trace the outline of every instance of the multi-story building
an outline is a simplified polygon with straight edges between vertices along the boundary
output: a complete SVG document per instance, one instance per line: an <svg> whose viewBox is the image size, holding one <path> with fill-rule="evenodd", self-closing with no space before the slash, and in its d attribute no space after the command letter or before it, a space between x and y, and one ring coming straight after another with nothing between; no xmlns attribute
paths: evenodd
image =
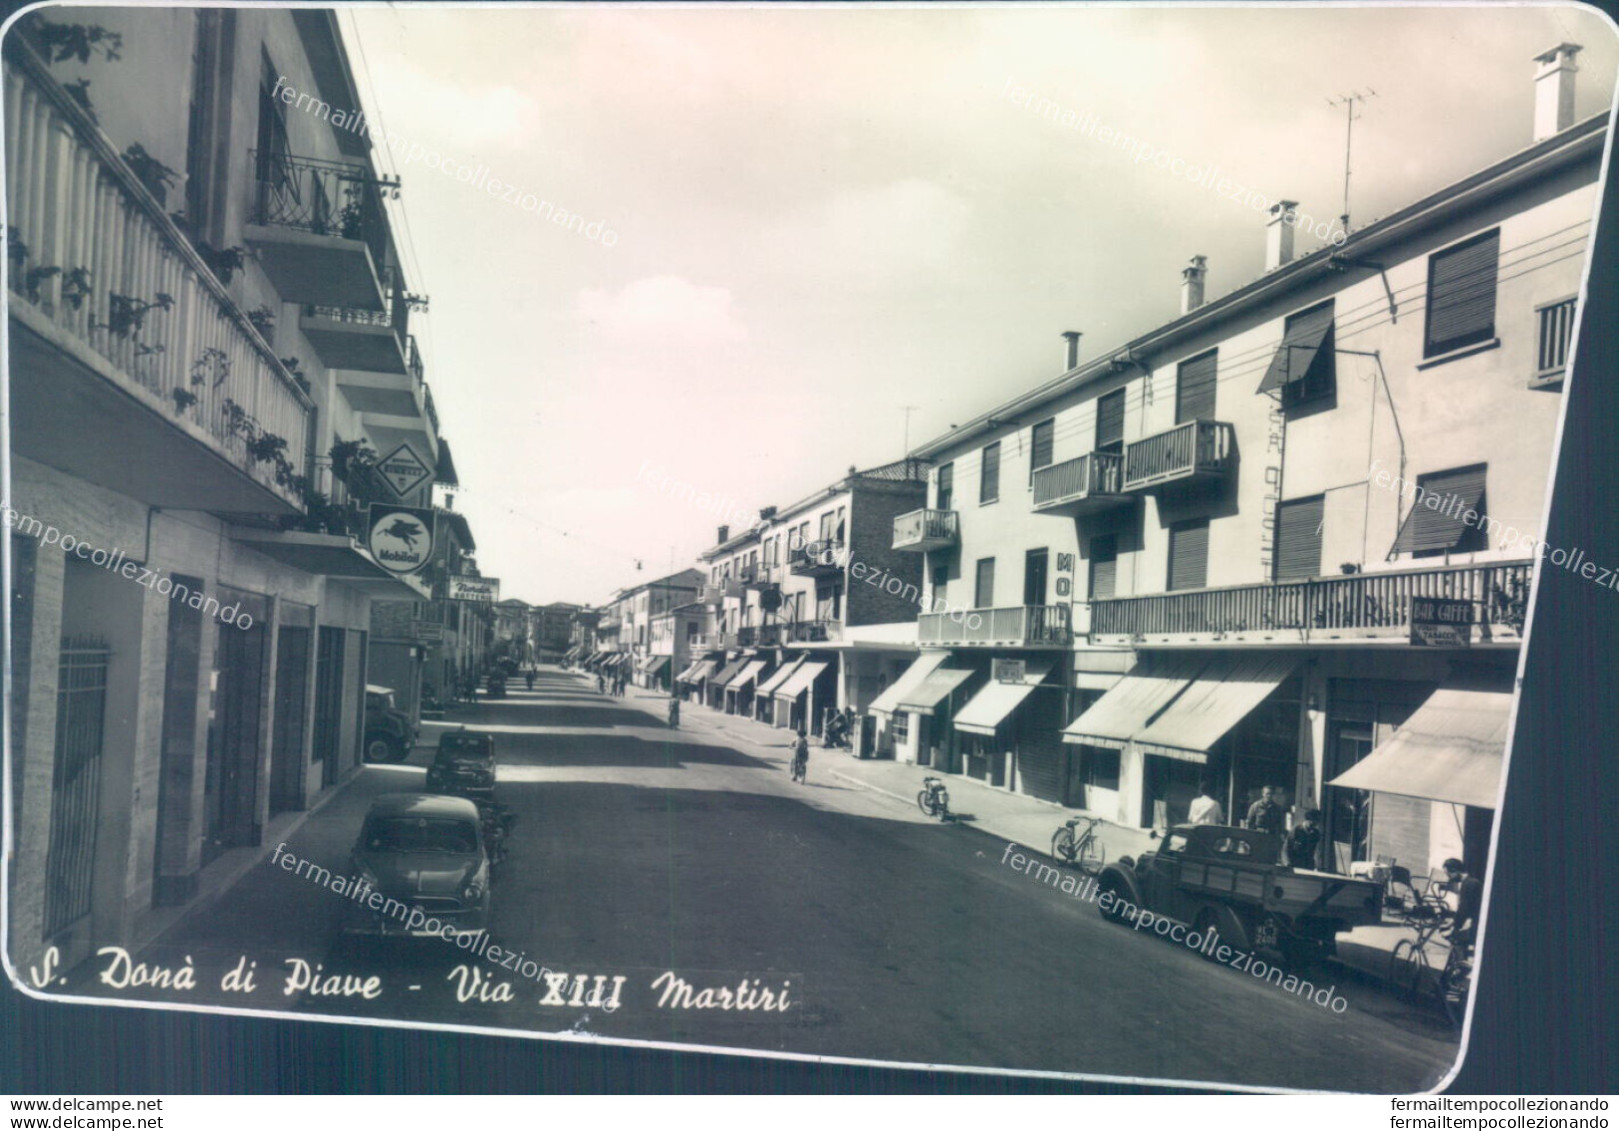
<svg viewBox="0 0 1619 1131"><path fill-rule="evenodd" d="M12 737L17 855L12 865L10 957L25 966L53 945L71 963L95 945L143 941L159 918L154 909L191 900L359 765L372 601L425 599L425 586L382 567L361 544L364 501L426 504L438 458L436 418L406 321L411 307L383 199L399 191L375 172L366 135L341 126L361 110L334 13L316 10L80 8L29 14L4 40L12 450ZM327 116L292 105L287 91L320 92ZM82 37L89 58L52 48Z"/></svg>
<svg viewBox="0 0 1619 1131"><path fill-rule="evenodd" d="M620 649L631 656L627 662L633 665L628 673L636 684L643 687L669 689L674 672L680 670L672 667L673 650L661 651L653 648L654 624L674 609L693 603L700 590L703 576L697 569L689 569L621 590L616 603L621 611Z"/></svg>
<svg viewBox="0 0 1619 1131"><path fill-rule="evenodd" d="M1596 203L1605 120L1571 121L1574 46L1563 44L1538 57L1536 133L1528 147L1311 253L1294 258L1290 203L1272 210L1265 275L1205 303L1206 260L1196 256L1184 273L1179 317L1059 376L916 450L933 463L930 507L895 522L894 544L927 559L929 598L970 611L924 613L917 633L925 654L877 706L892 717L899 756L1145 827L1182 819L1201 784L1238 820L1264 785L1327 816L1327 867L1390 856L1420 872L1454 854L1480 869L1486 851L1574 314Z"/></svg>
<svg viewBox="0 0 1619 1131"><path fill-rule="evenodd" d="M533 646L536 660L547 662L556 662L569 648L574 615L581 609L580 605L563 602L554 602L546 605L534 607L532 611L533 623Z"/></svg>

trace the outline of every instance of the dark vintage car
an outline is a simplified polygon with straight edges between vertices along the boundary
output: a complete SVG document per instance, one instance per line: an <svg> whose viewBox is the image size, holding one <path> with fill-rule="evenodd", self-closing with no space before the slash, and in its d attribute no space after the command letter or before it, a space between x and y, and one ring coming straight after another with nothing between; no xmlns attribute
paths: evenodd
<svg viewBox="0 0 1619 1131"><path fill-rule="evenodd" d="M496 780L496 762L493 735L487 732L459 729L442 733L433 762L427 769L426 784L428 792L450 794L482 800L492 799Z"/></svg>
<svg viewBox="0 0 1619 1131"><path fill-rule="evenodd" d="M373 800L351 854L352 873L383 898L379 908L371 908L369 897L351 901L346 933L396 937L443 937L444 925L449 924L452 936L486 929L490 904L490 867L478 805L466 798L416 793L383 794ZM439 931L430 931L427 920L437 920ZM420 909L421 915L409 915L409 909Z"/></svg>
<svg viewBox="0 0 1619 1131"><path fill-rule="evenodd" d="M366 689L364 723L364 753L366 761L394 763L404 761L414 748L419 731L408 715L396 707L393 688L367 684Z"/></svg>
<svg viewBox="0 0 1619 1131"><path fill-rule="evenodd" d="M1382 893L1377 883L1279 865L1282 837L1273 834L1224 825L1180 825L1165 832L1158 849L1144 852L1137 861L1125 856L1104 868L1098 880L1100 891L1114 894L1100 910L1115 921L1133 922L1140 907L1159 917L1189 924L1195 933L1214 927L1224 944L1246 953L1260 948L1277 952L1291 965L1301 965L1334 951L1336 934L1356 926L1380 922Z"/></svg>
<svg viewBox="0 0 1619 1131"><path fill-rule="evenodd" d="M499 672L491 672L486 679L486 696L491 699L500 698L505 698L507 693L506 682L506 676Z"/></svg>

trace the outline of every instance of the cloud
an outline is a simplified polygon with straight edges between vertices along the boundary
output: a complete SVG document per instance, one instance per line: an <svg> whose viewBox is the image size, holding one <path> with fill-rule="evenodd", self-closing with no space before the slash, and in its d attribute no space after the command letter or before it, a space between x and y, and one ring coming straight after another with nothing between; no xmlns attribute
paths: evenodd
<svg viewBox="0 0 1619 1131"><path fill-rule="evenodd" d="M625 339L656 337L663 339L676 338L688 343L734 342L746 338L746 330L737 317L732 292L725 287L701 286L675 276L656 276L633 281L614 294L600 288L588 288L579 294L578 315L611 338Z"/></svg>

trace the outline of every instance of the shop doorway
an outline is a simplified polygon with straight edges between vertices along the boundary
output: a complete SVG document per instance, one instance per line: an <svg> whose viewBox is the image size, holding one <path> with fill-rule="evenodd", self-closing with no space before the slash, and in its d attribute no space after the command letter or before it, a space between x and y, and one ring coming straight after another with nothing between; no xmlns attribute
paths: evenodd
<svg viewBox="0 0 1619 1131"><path fill-rule="evenodd" d="M275 719L272 747L271 814L304 808L305 764L305 725L308 677L311 647L310 628L284 625L278 629L277 641Z"/></svg>
<svg viewBox="0 0 1619 1131"><path fill-rule="evenodd" d="M187 875L186 846L190 826L188 805L196 760L196 731L200 701L201 646L203 637L203 612L183 601L173 601L168 611L162 743L159 770L155 844L153 859L153 897L155 906L182 903L189 898L193 877ZM193 592L203 591L203 579L175 575L175 581Z"/></svg>
<svg viewBox="0 0 1619 1131"><path fill-rule="evenodd" d="M345 631L342 627L321 626L318 630L313 756L322 763L322 787L333 785L338 777L341 736L344 666Z"/></svg>
<svg viewBox="0 0 1619 1131"><path fill-rule="evenodd" d="M101 785L110 648L99 636L63 637L59 661L50 832L46 870L45 935L47 939L85 924L91 913Z"/></svg>
<svg viewBox="0 0 1619 1131"><path fill-rule="evenodd" d="M265 693L267 631L261 621L247 629L223 622L218 627L207 783L209 825L205 846L205 857L211 861L227 849L257 844L263 834L257 819L258 781L262 755L260 729Z"/></svg>
<svg viewBox="0 0 1619 1131"><path fill-rule="evenodd" d="M1334 871L1346 875L1351 863L1371 860L1372 794L1368 791L1328 785L1324 788L1325 837L1330 849L1330 861ZM1368 723L1337 724L1328 751L1328 764L1324 777L1329 782L1347 771L1371 753L1374 737Z"/></svg>

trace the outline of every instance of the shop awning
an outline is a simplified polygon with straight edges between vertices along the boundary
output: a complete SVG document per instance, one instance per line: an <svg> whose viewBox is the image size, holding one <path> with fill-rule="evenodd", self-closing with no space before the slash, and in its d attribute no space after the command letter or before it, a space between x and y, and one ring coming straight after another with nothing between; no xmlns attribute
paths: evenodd
<svg viewBox="0 0 1619 1131"><path fill-rule="evenodd" d="M769 661L755 660L748 663L746 667L726 685L726 690L739 692L745 689L756 680L759 675L769 665Z"/></svg>
<svg viewBox="0 0 1619 1131"><path fill-rule="evenodd" d="M649 676L657 674L663 668L671 663L672 657L668 655L655 655L644 658L639 667L641 674Z"/></svg>
<svg viewBox="0 0 1619 1131"><path fill-rule="evenodd" d="M779 668L776 672L759 684L756 693L760 696L770 696L805 663L805 657L801 655L792 659Z"/></svg>
<svg viewBox="0 0 1619 1131"><path fill-rule="evenodd" d="M1334 308L1330 302L1288 318L1283 339L1257 391L1263 393L1306 378L1315 365L1329 366L1333 364L1333 340Z"/></svg>
<svg viewBox="0 0 1619 1131"><path fill-rule="evenodd" d="M1512 696L1510 691L1440 686L1391 737L1345 773L1330 781L1331 785L1490 809L1495 809L1499 793Z"/></svg>
<svg viewBox="0 0 1619 1131"><path fill-rule="evenodd" d="M949 659L950 653L943 651L924 652L869 706L868 711L890 714L898 710L903 697L913 690L938 668Z"/></svg>
<svg viewBox="0 0 1619 1131"><path fill-rule="evenodd" d="M693 681L693 673L705 662L701 660L695 660L688 664L687 668L681 670L675 677L676 682L689 682Z"/></svg>
<svg viewBox="0 0 1619 1131"><path fill-rule="evenodd" d="M829 665L824 662L807 661L787 680L778 686L774 694L777 699L792 700L810 688L816 679Z"/></svg>
<svg viewBox="0 0 1619 1131"><path fill-rule="evenodd" d="M718 660L701 660L694 664L681 678L685 682L694 684L700 682L712 675L718 665Z"/></svg>
<svg viewBox="0 0 1619 1131"><path fill-rule="evenodd" d="M1117 684L1064 729L1064 742L1122 749L1133 736L1142 730L1200 674L1207 661L1201 656L1173 655L1152 657L1136 666Z"/></svg>
<svg viewBox="0 0 1619 1131"><path fill-rule="evenodd" d="M900 705L901 709L926 715L933 715L938 705L975 674L973 669L939 667L925 678L915 689L902 695Z"/></svg>
<svg viewBox="0 0 1619 1131"><path fill-rule="evenodd" d="M724 687L742 671L750 661L748 657L743 656L735 659L723 667L710 679L711 685Z"/></svg>
<svg viewBox="0 0 1619 1131"><path fill-rule="evenodd" d="M1053 661L1030 660L1026 665L1024 679L1017 682L1002 682L991 680L955 715L954 724L956 730L993 737L998 726L1011 715L1049 674L1054 665Z"/></svg>
<svg viewBox="0 0 1619 1131"><path fill-rule="evenodd" d="M1144 752L1195 762L1205 762L1209 748L1258 706L1297 667L1298 659L1280 654L1252 653L1211 657L1202 673L1146 727L1132 736Z"/></svg>

